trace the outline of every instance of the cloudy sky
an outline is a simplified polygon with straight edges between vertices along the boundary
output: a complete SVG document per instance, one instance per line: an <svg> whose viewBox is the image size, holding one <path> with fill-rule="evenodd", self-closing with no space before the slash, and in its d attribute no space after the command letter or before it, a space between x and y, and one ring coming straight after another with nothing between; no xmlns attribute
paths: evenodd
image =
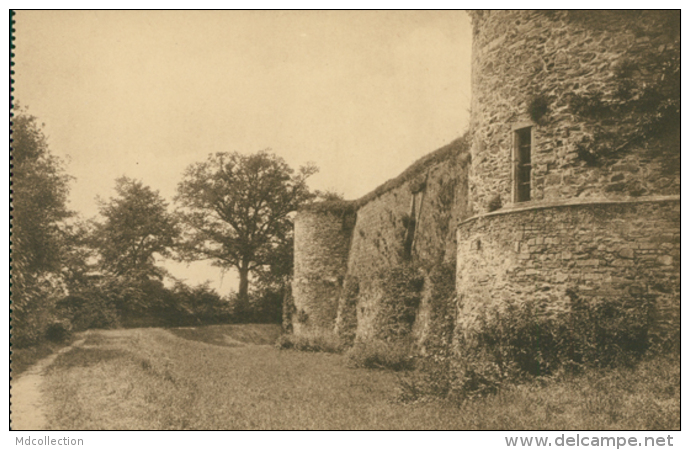
<svg viewBox="0 0 690 450"><path fill-rule="evenodd" d="M43 123L52 152L67 159L67 171L77 179L72 185L70 207L86 217L97 215L96 195L106 199L113 195L114 179L123 175L142 180L171 202L184 168L216 151L252 152L269 147L295 168L311 161L321 169L310 181L311 188L336 190L353 200L403 171L414 160L462 135L469 120L471 31L469 21L464 12L373 12L271 12L249 11L204 12L20 11L15 16L15 98ZM188 265L167 263L172 274L193 284L208 279L223 293L237 288L234 275L228 272L223 281L219 270L204 263Z"/></svg>

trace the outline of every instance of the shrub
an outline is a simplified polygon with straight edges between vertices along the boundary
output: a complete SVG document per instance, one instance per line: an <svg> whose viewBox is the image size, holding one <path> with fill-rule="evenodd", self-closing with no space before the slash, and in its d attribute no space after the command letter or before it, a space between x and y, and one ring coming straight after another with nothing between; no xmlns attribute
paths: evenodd
<svg viewBox="0 0 690 450"><path fill-rule="evenodd" d="M410 370L414 368L414 358L411 356L412 352L411 344L398 342L392 343L375 339L366 341L358 341L354 345L346 354L352 366L360 368L381 369L390 369L395 371Z"/></svg>
<svg viewBox="0 0 690 450"><path fill-rule="evenodd" d="M13 283L11 287L11 345L19 348L28 347L40 343L45 337L47 328L55 317L55 305L58 299L66 294L61 280L51 274L28 277L22 277L21 282L15 282L15 275L13 274Z"/></svg>
<svg viewBox="0 0 690 450"><path fill-rule="evenodd" d="M284 298L286 297L288 288L282 285L279 289L263 289L257 292L251 293L249 300L249 321L252 323L281 323L283 314L282 310Z"/></svg>
<svg viewBox="0 0 690 450"><path fill-rule="evenodd" d="M56 306L60 314L68 318L72 324L73 330L78 331L95 328L106 329L118 327L118 318L117 311L111 303L107 302L105 298L97 292L93 292L88 295L70 295L60 300Z"/></svg>
<svg viewBox="0 0 690 450"><path fill-rule="evenodd" d="M398 377L398 400L405 402L412 402L431 397L438 397L457 401L496 393L506 379L495 363L484 357L476 354L459 355L448 351L417 357L415 363L416 370Z"/></svg>
<svg viewBox="0 0 690 450"><path fill-rule="evenodd" d="M280 336L277 343L277 347L282 350L291 349L302 351L337 353L343 352L344 346L339 337L332 332L317 330L310 330L299 334L284 334Z"/></svg>
<svg viewBox="0 0 690 450"><path fill-rule="evenodd" d="M570 370L578 366L607 367L633 364L642 356L649 346L648 332L651 326L651 299L646 297L584 300L573 291L568 291L566 308L555 311L546 310L546 304L535 301L520 303L509 303L501 308L493 308L485 313L481 319L478 329L471 342L460 342L463 353L480 354L497 366L503 377L514 379L523 375L534 376L550 375L561 369Z"/></svg>
<svg viewBox="0 0 690 450"><path fill-rule="evenodd" d="M174 317L177 316L179 321L191 322L198 324L208 324L227 323L231 322L233 318L231 304L229 300L223 298L206 283L193 287L189 287L181 283L177 283L172 291L168 294L163 306L164 312L168 312L168 321L174 321Z"/></svg>
<svg viewBox="0 0 690 450"><path fill-rule="evenodd" d="M463 399L496 393L504 383L517 383L558 373L578 371L586 367L603 367L628 366L637 362L650 346L650 330L652 323L652 298L647 296L584 300L573 291L568 291L564 309L547 309L546 303L537 301L511 302L488 308L480 316L475 330L466 337L460 332L454 345L430 347L431 351L426 356L418 358L416 373L400 380L401 399L407 401L428 395Z"/></svg>
<svg viewBox="0 0 690 450"><path fill-rule="evenodd" d="M66 341L70 338L72 329L70 322L66 319L60 320L55 320L47 326L45 334L45 338L50 341L56 343L62 343Z"/></svg>

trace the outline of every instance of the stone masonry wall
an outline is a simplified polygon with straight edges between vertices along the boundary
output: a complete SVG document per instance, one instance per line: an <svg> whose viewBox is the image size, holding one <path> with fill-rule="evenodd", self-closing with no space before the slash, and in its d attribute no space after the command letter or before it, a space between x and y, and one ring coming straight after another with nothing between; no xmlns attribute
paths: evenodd
<svg viewBox="0 0 690 450"><path fill-rule="evenodd" d="M468 220L458 228L457 283L459 308L457 332L471 333L482 310L510 300L517 301L544 299L555 308L563 305L566 290L572 289L582 298L626 298L643 294L655 296L661 319L659 333L670 333L680 328L680 198L676 196L649 201L594 203L545 208L534 208L489 214Z"/></svg>
<svg viewBox="0 0 690 450"><path fill-rule="evenodd" d="M315 328L331 330L335 323L339 298L347 269L347 263L352 227L354 219L352 215L327 212L302 211L295 217L295 232L294 273L292 289L295 309L292 320L295 333Z"/></svg>
<svg viewBox="0 0 690 450"><path fill-rule="evenodd" d="M355 327L351 332L364 339L373 335L373 323L381 296L381 275L388 269L409 262L428 265L455 257L455 230L458 223L467 218L467 173L469 162L469 149L466 139L460 139L420 159L397 178L389 181L358 201L315 204L297 213L295 221L295 262L293 284L293 294L296 312L293 317L293 326L296 334L314 327L348 333L347 328ZM415 224L413 234L410 226L411 222ZM421 334L424 327L416 326Z"/></svg>
<svg viewBox="0 0 690 450"><path fill-rule="evenodd" d="M374 335L374 321L382 292L379 283L382 272L405 262L404 243L414 197L415 230L410 259L420 265L430 265L455 256L455 229L458 223L467 217L467 178L468 152L453 153L450 158L427 168L416 176L358 208L356 225L354 230L348 264L348 276L358 282L357 319L357 338L366 339ZM422 332L423 326L418 324L416 328Z"/></svg>
<svg viewBox="0 0 690 450"><path fill-rule="evenodd" d="M648 141L599 161L593 166L584 160L577 146L596 137L597 130L614 135L635 126L636 114L625 112L586 120L575 112L571 104L573 96L597 94L604 101L610 100L624 87L617 76L627 70L626 86L643 86L661 76L652 69L652 61L661 54L679 55L680 35L672 11L545 11L477 11L471 13L474 27L472 83L471 128L473 136L470 196L474 213L487 212L488 202L498 194L504 205L512 201L512 154L514 129L533 126L531 197L533 201L549 201L576 198L625 198L649 195L679 195L680 172L664 166L669 151L679 155L679 127L657 142ZM530 111L535 99L543 101L544 113L536 123Z"/></svg>

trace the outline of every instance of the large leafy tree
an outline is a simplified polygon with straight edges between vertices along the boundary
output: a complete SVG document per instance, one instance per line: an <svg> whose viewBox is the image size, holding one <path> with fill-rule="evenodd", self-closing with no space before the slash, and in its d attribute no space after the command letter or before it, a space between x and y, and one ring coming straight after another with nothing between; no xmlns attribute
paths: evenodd
<svg viewBox="0 0 690 450"><path fill-rule="evenodd" d="M109 274L139 280L162 278L164 271L156 265L156 256L169 257L179 232L175 215L168 211L168 205L158 193L139 181L124 177L116 180L116 196L100 203L100 214L103 220L95 225L94 236L94 243L100 254L102 268Z"/></svg>
<svg viewBox="0 0 690 450"><path fill-rule="evenodd" d="M178 188L177 200L182 206L182 217L187 226L185 250L182 257L187 260L209 259L217 266L237 269L240 280L238 295L240 302L247 302L250 274L264 271L276 262L285 261L285 249L291 245L293 227L290 213L314 198L305 181L318 170L310 164L293 171L282 158L266 151L261 151L255 154L221 153L209 155L206 161L194 164L188 167Z"/></svg>
<svg viewBox="0 0 690 450"><path fill-rule="evenodd" d="M61 263L65 253L65 221L72 213L67 209L66 204L71 177L65 173L62 161L50 152L45 136L36 118L28 114L22 109L16 109L12 122L12 178L11 191L12 195L11 216L12 267L11 278L12 285L13 341L15 345L29 344L38 339L49 317L52 304L63 291L60 274Z"/></svg>
<svg viewBox="0 0 690 450"><path fill-rule="evenodd" d="M71 215L66 206L69 187L70 176L65 173L62 161L50 153L45 136L35 118L21 110L13 120L12 129L12 227L13 259L21 264L15 270L23 270L23 274L37 274L43 272L56 272L60 269L62 228L63 220Z"/></svg>

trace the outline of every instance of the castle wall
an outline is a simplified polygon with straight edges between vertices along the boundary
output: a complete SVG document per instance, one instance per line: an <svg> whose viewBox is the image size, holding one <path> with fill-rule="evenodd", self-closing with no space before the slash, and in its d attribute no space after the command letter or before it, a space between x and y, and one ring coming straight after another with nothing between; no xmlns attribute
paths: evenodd
<svg viewBox="0 0 690 450"><path fill-rule="evenodd" d="M431 154L358 201L337 204L299 212L295 224L295 271L293 291L297 313L295 332L307 329L309 324L361 339L374 338L383 294L382 274L410 261L427 274L440 263L456 260L457 322L456 333L473 333L484 310L508 303L542 299L552 308L568 308L569 293L594 301L607 299L654 298L659 319L655 331L659 336L680 330L680 157L679 124L674 113L679 111L679 95L668 81L679 53L679 29L675 12L567 11L491 11L471 13L474 25L472 115L469 135ZM516 131L529 128L531 164L529 201L519 203L515 197ZM413 331L419 342L424 340L430 316L429 289L425 287ZM652 122L660 104L672 112L665 122Z"/></svg>
<svg viewBox="0 0 690 450"><path fill-rule="evenodd" d="M292 318L294 332L298 333L311 329L332 329L335 323L338 305L337 301L340 295L346 272L353 217L345 212L313 211L302 211L295 217L295 229L294 274L292 286L293 299L296 311Z"/></svg>
<svg viewBox="0 0 690 450"><path fill-rule="evenodd" d="M470 202L475 217L458 226L457 285L459 308L457 333L472 333L483 310L513 301L543 300L553 308L566 308L568 290L588 299L622 299L643 296L655 297L662 324L678 330L680 297L680 155L679 126L679 87L673 67L679 56L679 24L677 11L490 11L471 13L474 27L471 130L472 140L472 166L469 177ZM519 202L516 193L519 141L529 139L529 201ZM664 120L654 122L665 103L668 107Z"/></svg>
<svg viewBox="0 0 690 450"><path fill-rule="evenodd" d="M519 303L529 300L545 300L553 308L566 308L566 290L572 290L580 297L589 299L626 298L650 295L655 298L662 328L655 331L662 335L680 327L680 197L674 196L623 202L590 203L533 208L493 213L466 221L458 227L457 286L459 309L457 333L471 333L476 325L476 318L484 310L511 301Z"/></svg>
<svg viewBox="0 0 690 450"><path fill-rule="evenodd" d="M595 98L604 103L616 102L624 88L630 90L627 105L641 104L637 96L643 87L659 80L664 60L679 55L680 35L673 19L674 12L576 11L479 11L471 13L474 27L471 118L473 167L470 176L470 195L475 213L487 212L490 200L499 195L504 206L512 201L514 130L532 125L533 150L532 155L531 195L533 201L549 201L576 198L626 198L647 195L671 195L679 193L680 173L677 167L668 167L668 155L679 148L679 128L673 128L658 140L642 138L642 142L629 144L615 139L642 128L639 111L622 106L616 110L582 115L574 105L576 99ZM587 161L589 152L605 138L610 140L612 157L601 156L595 161ZM536 119L541 105L546 113Z"/></svg>
<svg viewBox="0 0 690 450"><path fill-rule="evenodd" d="M420 266L428 266L455 256L455 229L458 223L467 217L467 179L468 153L461 148L448 157L420 171L417 175L361 206L358 210L348 265L348 276L358 283L357 320L356 336L360 339L368 339L375 335L374 323L382 294L381 277L386 271L405 262L405 241L412 215L415 221L415 229L411 244L409 259ZM422 303L414 331L419 335L423 334L426 312Z"/></svg>
<svg viewBox="0 0 690 450"><path fill-rule="evenodd" d="M389 181L358 201L327 204L317 204L298 212L295 222L295 260L293 294L296 310L293 320L295 333L311 328L307 324L340 332L349 327L361 340L374 336L374 322L382 294L381 277L390 269L408 261L427 265L455 257L455 230L459 222L467 218L467 175L469 156L467 140L461 139L423 158L395 179ZM346 211L357 211L353 230L352 217ZM418 324L419 334L424 327ZM411 225L414 221L414 233Z"/></svg>

